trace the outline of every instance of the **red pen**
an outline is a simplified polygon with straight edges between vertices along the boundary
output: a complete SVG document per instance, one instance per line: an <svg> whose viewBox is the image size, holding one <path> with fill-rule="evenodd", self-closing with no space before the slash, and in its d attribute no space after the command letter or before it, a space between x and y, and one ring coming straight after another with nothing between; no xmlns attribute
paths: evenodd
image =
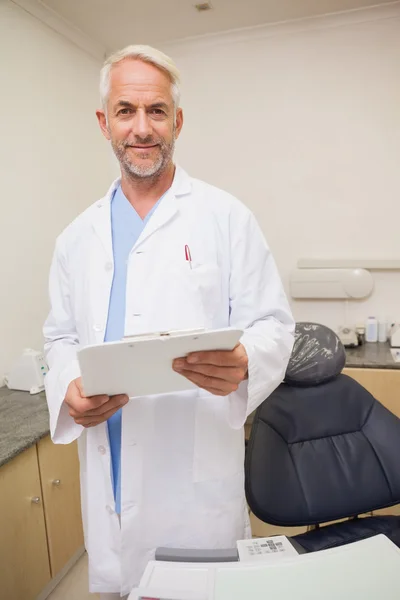
<svg viewBox="0 0 400 600"><path fill-rule="evenodd" d="M185 258L188 263L189 261L190 269L192 269L192 260L189 246L187 245L185 245Z"/></svg>

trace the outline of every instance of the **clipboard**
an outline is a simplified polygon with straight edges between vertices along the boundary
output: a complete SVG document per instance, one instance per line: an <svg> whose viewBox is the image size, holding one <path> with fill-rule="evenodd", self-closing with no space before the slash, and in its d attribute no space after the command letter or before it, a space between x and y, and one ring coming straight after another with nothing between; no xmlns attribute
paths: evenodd
<svg viewBox="0 0 400 600"><path fill-rule="evenodd" d="M191 390L197 387L183 376L172 369L172 361L177 358L184 357L193 352L204 351L230 351L235 348L243 334L243 330L227 328L215 330L197 330L164 332L127 337L120 341L88 346L78 351L77 357L80 367L84 392L88 396L104 394L108 395L127 394L129 398Z"/></svg>

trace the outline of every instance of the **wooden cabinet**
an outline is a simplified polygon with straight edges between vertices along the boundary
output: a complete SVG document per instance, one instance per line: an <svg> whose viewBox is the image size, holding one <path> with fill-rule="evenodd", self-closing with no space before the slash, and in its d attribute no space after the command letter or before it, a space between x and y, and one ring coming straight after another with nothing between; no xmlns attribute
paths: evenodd
<svg viewBox="0 0 400 600"><path fill-rule="evenodd" d="M42 496L37 457L37 447L33 446L5 465L0 468L0 597L9 600L33 600L51 579L50 572Z"/></svg>
<svg viewBox="0 0 400 600"><path fill-rule="evenodd" d="M68 445L54 445L48 436L36 445L25 451L0 468L0 600L35 600L47 585L54 587L55 583L51 579L57 576L73 557L77 556L83 545L83 537L80 504L79 467L76 443Z"/></svg>
<svg viewBox="0 0 400 600"><path fill-rule="evenodd" d="M353 378L369 391L376 399L397 416L400 417L400 369L379 369L345 368L343 373Z"/></svg>
<svg viewBox="0 0 400 600"><path fill-rule="evenodd" d="M83 544L83 534L80 504L79 463L76 443L65 445L54 445L49 436L38 442L38 451L39 467L43 493L44 511L47 531L50 563L52 578L56 575L74 555Z"/></svg>

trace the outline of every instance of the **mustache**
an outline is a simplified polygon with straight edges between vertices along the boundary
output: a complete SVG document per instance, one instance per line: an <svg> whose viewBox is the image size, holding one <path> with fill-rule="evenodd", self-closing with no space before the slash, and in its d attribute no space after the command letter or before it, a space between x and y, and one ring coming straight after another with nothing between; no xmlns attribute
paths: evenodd
<svg viewBox="0 0 400 600"><path fill-rule="evenodd" d="M153 145L158 144L162 145L163 140L159 139L156 139L152 136L148 136L144 138L141 138L137 136L136 135L134 139L128 139L122 142L122 144L124 148L137 145Z"/></svg>

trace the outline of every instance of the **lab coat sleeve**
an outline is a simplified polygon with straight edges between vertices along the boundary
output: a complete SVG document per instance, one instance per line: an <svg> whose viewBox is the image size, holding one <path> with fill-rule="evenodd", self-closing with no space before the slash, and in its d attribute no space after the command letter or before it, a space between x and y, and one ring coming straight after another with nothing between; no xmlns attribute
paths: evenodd
<svg viewBox="0 0 400 600"><path fill-rule="evenodd" d="M248 380L241 383L237 391L229 395L228 417L230 426L235 429L243 426L247 418L274 390L283 380L294 342L294 322L291 312L275 262L264 237L253 214L247 210L231 219L230 311L230 326L245 330L241 341L245 348L248 356Z"/></svg>
<svg viewBox="0 0 400 600"><path fill-rule="evenodd" d="M75 323L71 306L69 277L64 249L60 237L57 241L50 272L49 287L51 309L43 329L45 340L44 350L49 369L45 379L46 396L50 415L50 433L54 443L67 444L78 438L82 432L84 428L76 423L70 415L64 400L69 383L80 376L80 371L77 359L77 353L79 346Z"/></svg>

